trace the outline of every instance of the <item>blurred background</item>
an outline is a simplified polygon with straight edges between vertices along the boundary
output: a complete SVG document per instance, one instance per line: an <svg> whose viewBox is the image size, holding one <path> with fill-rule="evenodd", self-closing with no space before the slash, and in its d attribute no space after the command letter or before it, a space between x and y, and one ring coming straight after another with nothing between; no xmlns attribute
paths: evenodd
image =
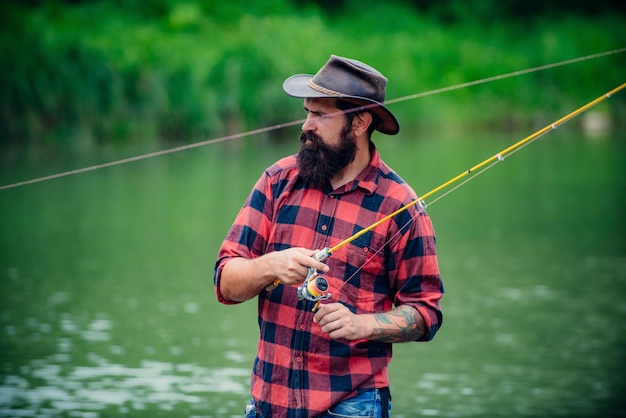
<svg viewBox="0 0 626 418"><path fill-rule="evenodd" d="M315 73L332 54L360 59L389 77L387 99L402 128L398 136L372 138L385 159L420 195L625 82L626 36L624 7L617 1L410 1L229 1L118 0L114 1L7 1L0 4L0 186L233 135L235 139L0 191L0 417L240 417L249 397L248 381L258 337L255 302L225 307L216 302L212 283L213 265L221 241L260 173L278 158L298 151L299 124L271 130L271 126L303 119L302 101L286 96L280 85L292 73ZM397 345L390 370L394 417L626 417L626 248L624 214L626 210L626 92L621 92L557 129L428 208L435 226L445 291L443 327L432 343ZM423 93L609 51L615 53L439 93Z"/></svg>

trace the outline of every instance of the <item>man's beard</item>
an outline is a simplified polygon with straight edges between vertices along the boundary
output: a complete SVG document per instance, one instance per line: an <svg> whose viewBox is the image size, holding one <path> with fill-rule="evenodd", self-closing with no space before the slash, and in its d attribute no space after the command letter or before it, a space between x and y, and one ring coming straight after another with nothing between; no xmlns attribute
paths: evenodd
<svg viewBox="0 0 626 418"><path fill-rule="evenodd" d="M339 144L335 146L329 146L324 144L319 136L311 132L303 132L300 138L302 145L299 153L297 157L297 164L300 177L306 181L320 187L325 186L332 178L336 174L351 163L354 159L356 155L356 142L354 137L350 131L350 126L346 126L341 133Z"/></svg>

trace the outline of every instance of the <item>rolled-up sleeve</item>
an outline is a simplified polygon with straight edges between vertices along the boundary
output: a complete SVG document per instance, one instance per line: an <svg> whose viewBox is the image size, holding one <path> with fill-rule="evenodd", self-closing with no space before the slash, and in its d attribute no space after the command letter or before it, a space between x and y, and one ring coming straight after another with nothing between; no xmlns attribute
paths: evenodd
<svg viewBox="0 0 626 418"><path fill-rule="evenodd" d="M230 259L239 257L251 259L263 254L267 247L268 237L271 226L271 207L267 193L271 193L271 188L266 172L257 182L237 216L219 250L214 269L214 284L217 298L220 303L227 304L233 304L238 303L224 299L220 291L220 281L222 272L225 265Z"/></svg>
<svg viewBox="0 0 626 418"><path fill-rule="evenodd" d="M397 248L393 251L395 262L394 270L389 273L394 276L395 287L394 306L407 305L414 307L424 319L426 331L418 341L431 341L442 324L443 320L440 302L444 292L435 247L435 235L430 217L420 208L406 234L395 244Z"/></svg>

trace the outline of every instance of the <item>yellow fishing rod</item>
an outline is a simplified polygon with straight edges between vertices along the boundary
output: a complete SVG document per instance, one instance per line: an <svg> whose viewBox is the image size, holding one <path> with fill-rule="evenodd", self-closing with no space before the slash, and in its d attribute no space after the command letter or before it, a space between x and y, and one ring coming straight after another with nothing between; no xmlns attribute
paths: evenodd
<svg viewBox="0 0 626 418"><path fill-rule="evenodd" d="M329 257L336 251L418 203L426 208L425 199L430 197L454 184L473 173L481 169L486 169L489 164L493 164L503 161L506 156L516 151L554 129L607 99L626 87L626 82L575 110L514 144L454 177L409 203L349 237L332 247L325 248L316 253L314 258L319 261L323 261ZM305 299L317 302L312 311L317 311L321 300L331 297L331 293L324 293L329 287L327 281L313 268L309 268L308 274L304 282L298 287L298 296L300 300ZM278 279L271 284L275 286L279 284ZM268 290L274 287L270 285Z"/></svg>

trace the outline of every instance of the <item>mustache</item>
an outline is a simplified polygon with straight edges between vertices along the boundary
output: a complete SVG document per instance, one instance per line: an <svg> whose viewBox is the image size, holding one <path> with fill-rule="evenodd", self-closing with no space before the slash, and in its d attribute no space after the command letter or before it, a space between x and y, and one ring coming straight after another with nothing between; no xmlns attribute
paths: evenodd
<svg viewBox="0 0 626 418"><path fill-rule="evenodd" d="M300 136L300 140L302 144L304 144L308 141L311 141L314 145L318 146L323 145L320 137L314 133L312 132L302 132Z"/></svg>

